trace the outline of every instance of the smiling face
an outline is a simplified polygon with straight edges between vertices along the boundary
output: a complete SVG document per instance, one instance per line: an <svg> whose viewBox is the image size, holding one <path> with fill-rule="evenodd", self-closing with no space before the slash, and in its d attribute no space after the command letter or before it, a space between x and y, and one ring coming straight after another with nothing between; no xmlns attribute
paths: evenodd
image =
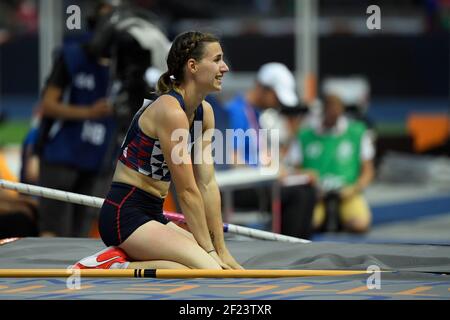
<svg viewBox="0 0 450 320"><path fill-rule="evenodd" d="M223 59L223 53L221 45L217 42L204 43L203 56L200 61L195 61L195 67L194 78L198 85L208 91L220 91L222 88L222 79L224 74L230 70Z"/></svg>

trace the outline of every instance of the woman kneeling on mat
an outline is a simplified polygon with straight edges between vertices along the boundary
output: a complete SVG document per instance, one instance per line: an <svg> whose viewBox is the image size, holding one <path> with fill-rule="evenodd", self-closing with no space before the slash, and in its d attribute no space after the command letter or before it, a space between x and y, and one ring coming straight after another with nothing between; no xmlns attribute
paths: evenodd
<svg viewBox="0 0 450 320"><path fill-rule="evenodd" d="M227 249L224 239L219 189L216 183L210 145L212 139L201 133L214 128L214 117L211 105L204 100L207 94L221 90L222 78L229 69L223 59L223 53L218 39L212 35L198 32L188 32L177 36L172 45L167 58L168 71L161 76L158 83L159 98L148 105L144 105L135 115L123 143L110 190L102 207L99 222L99 229L102 240L108 248L94 255L81 260L73 267L84 268L110 268L233 269L242 269ZM163 214L163 202L168 193L170 182L173 178L177 195L190 232L167 220ZM201 146L191 149L202 154L202 161L193 161L189 149L195 145ZM194 123L200 130L199 138L194 136Z"/></svg>

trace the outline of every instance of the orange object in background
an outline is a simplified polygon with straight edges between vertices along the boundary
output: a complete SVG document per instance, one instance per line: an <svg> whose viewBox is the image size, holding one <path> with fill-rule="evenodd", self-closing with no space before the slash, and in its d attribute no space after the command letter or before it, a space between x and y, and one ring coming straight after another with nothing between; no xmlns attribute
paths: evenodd
<svg viewBox="0 0 450 320"><path fill-rule="evenodd" d="M0 152L0 179L2 179L13 182L18 182L18 178L13 174L9 166L5 155L3 151L1 149ZM16 191L4 189L3 188L0 192L2 192L7 195L15 197L19 197L19 193Z"/></svg>
<svg viewBox="0 0 450 320"><path fill-rule="evenodd" d="M312 75L311 73L306 75L304 82L305 87L304 92L304 102L307 103L311 103L316 99L317 95L317 78L313 73Z"/></svg>
<svg viewBox="0 0 450 320"><path fill-rule="evenodd" d="M98 219L96 219L92 224L91 229L89 235L90 238L93 238L100 239L100 235L98 229Z"/></svg>
<svg viewBox="0 0 450 320"><path fill-rule="evenodd" d="M168 195L166 198L164 202L163 209L164 211L173 212L177 212L177 208L175 200L171 191L170 189ZM175 224L184 229L189 231L189 230L186 223L181 222L173 221Z"/></svg>
<svg viewBox="0 0 450 320"><path fill-rule="evenodd" d="M412 114L408 117L407 124L408 132L413 138L415 151L421 152L444 143L450 135L450 119L448 114Z"/></svg>
<svg viewBox="0 0 450 320"><path fill-rule="evenodd" d="M177 212L177 208L176 205L175 200L171 191L170 189L166 198L163 205L163 209L164 211Z"/></svg>

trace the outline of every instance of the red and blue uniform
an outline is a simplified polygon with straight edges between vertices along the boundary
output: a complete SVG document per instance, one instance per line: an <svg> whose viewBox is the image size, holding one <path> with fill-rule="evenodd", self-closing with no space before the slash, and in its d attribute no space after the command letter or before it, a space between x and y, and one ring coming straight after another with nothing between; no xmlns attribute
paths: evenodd
<svg viewBox="0 0 450 320"><path fill-rule="evenodd" d="M166 225L168 221L163 214L163 205L164 199L146 192L136 187L123 183L113 182L100 212L99 229L101 237L106 246L118 246L130 236L140 226L150 221L155 220ZM136 172L160 181L171 181L170 172L161 150L159 139L146 135L139 127L139 119L143 112L153 104L143 106L135 115L120 149L119 161ZM185 102L180 94L173 90L167 93L176 98L181 108L185 111ZM193 122L203 121L203 106L199 105L196 109ZM190 127L190 144L192 145L196 138L194 134L194 126Z"/></svg>
<svg viewBox="0 0 450 320"><path fill-rule="evenodd" d="M151 104L142 107L135 116L128 131L120 151L119 161L120 161L128 167L140 173L150 177L156 180L166 181L170 181L171 178L169 169L162 153L160 143L158 139L150 137L143 133L138 124L139 117ZM180 94L173 90L168 93L168 94L176 98L184 111L185 109L184 100ZM194 122L203 120L203 109L202 105L199 105L195 112L194 118ZM190 133L191 144L193 144L194 139L195 139L193 130L195 126L191 126Z"/></svg>

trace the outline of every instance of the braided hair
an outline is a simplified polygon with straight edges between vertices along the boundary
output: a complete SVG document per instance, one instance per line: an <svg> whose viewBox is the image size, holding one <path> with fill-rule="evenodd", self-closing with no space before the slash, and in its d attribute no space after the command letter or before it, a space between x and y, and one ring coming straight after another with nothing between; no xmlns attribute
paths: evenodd
<svg viewBox="0 0 450 320"><path fill-rule="evenodd" d="M209 33L204 33L196 31L190 31L178 35L174 40L168 54L167 61L168 71L162 74L158 81L157 88L158 94L165 94L183 82L184 78L184 66L187 61L192 58L200 61L204 54L205 43L219 42L218 38Z"/></svg>

